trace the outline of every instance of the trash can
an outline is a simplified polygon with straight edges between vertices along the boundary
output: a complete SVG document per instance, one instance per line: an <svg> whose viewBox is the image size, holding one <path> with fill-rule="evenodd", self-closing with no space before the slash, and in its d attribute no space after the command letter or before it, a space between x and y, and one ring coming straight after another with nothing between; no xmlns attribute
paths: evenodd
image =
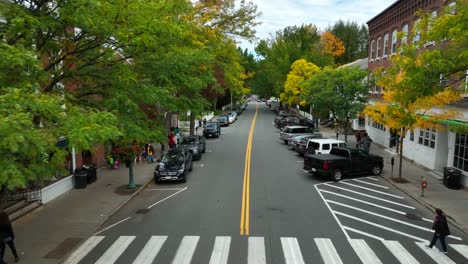
<svg viewBox="0 0 468 264"><path fill-rule="evenodd" d="M77 168L76 170L75 168L74 179L74 185L75 189L81 189L86 188L88 175L88 170L85 168Z"/></svg>
<svg viewBox="0 0 468 264"><path fill-rule="evenodd" d="M444 167L443 183L447 188L454 189L460 189L462 184L461 183L462 174L460 170L456 168L450 167Z"/></svg>
<svg viewBox="0 0 468 264"><path fill-rule="evenodd" d="M87 184L89 184L95 182L97 179L96 170L96 166L94 165L89 166L91 167L86 168L87 170Z"/></svg>

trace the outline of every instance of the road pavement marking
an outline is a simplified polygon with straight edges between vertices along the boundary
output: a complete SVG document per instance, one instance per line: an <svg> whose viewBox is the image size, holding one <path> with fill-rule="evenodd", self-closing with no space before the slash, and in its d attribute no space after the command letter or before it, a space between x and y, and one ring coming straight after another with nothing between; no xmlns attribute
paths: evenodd
<svg viewBox="0 0 468 264"><path fill-rule="evenodd" d="M193 164L193 166L198 167L204 167L204 166L203 162L202 164Z"/></svg>
<svg viewBox="0 0 468 264"><path fill-rule="evenodd" d="M172 194L169 196L151 205L146 208L149 209L150 209L156 205L176 195L183 191L184 191L188 188L186 187L184 188L173 194Z"/></svg>
<svg viewBox="0 0 468 264"><path fill-rule="evenodd" d="M404 197L387 193L385 192L379 191L369 188L358 185L353 184L346 182L340 182L343 184L349 185L354 187L359 188L373 192L388 196L397 198L402 199L404 199Z"/></svg>
<svg viewBox="0 0 468 264"><path fill-rule="evenodd" d="M428 228L423 227L409 223L396 219L386 216L376 213L363 209L359 208L349 205L330 200L326 200L327 202L335 204L352 209L365 213L379 217L385 219L399 223L405 225L410 226L414 228L433 233L433 230Z"/></svg>
<svg viewBox="0 0 468 264"><path fill-rule="evenodd" d="M250 210L250 174L251 152L255 124L258 113L258 104L251 125L247 142L245 162L244 171L243 185L242 198L241 215L240 224L240 235L250 235L250 220L249 216Z"/></svg>
<svg viewBox="0 0 468 264"><path fill-rule="evenodd" d="M159 252L162 246L165 242L167 238L167 236L152 236L146 244L142 251L141 251L137 257L133 262L133 264L151 264Z"/></svg>
<svg viewBox="0 0 468 264"><path fill-rule="evenodd" d="M322 259L325 264L343 264L337 252L335 247L334 247L332 242L331 239L325 238L314 238L314 240L318 248L321 255Z"/></svg>
<svg viewBox="0 0 468 264"><path fill-rule="evenodd" d="M457 264L454 262L444 254L436 248L432 248L426 247L426 243L422 242L415 242L419 248L420 248L436 262L436 263L441 264Z"/></svg>
<svg viewBox="0 0 468 264"><path fill-rule="evenodd" d="M369 177L366 178L368 179L376 181L378 181L380 180L372 176Z"/></svg>
<svg viewBox="0 0 468 264"><path fill-rule="evenodd" d="M281 242L285 258L285 260L286 264L305 264L302 255L300 248L300 247L296 238L288 237L281 237Z"/></svg>
<svg viewBox="0 0 468 264"><path fill-rule="evenodd" d="M348 218L374 226L391 232L404 236L420 241L427 243L429 242L428 240L417 237L391 228L378 224L365 220L359 218L351 215L346 214L341 212L335 211L335 214L341 215Z"/></svg>
<svg viewBox="0 0 468 264"><path fill-rule="evenodd" d="M331 208L329 204L326 201L325 203L325 199L322 194L320 190L317 185L313 185L320 196L322 200L325 204L336 221L337 223L340 227L345 235L347 239L351 239L350 238L348 234L343 227L340 221L334 212Z"/></svg>
<svg viewBox="0 0 468 264"><path fill-rule="evenodd" d="M229 251L231 239L231 237L227 236L220 236L216 237L214 246L212 254L210 260L209 264L226 264L228 261Z"/></svg>
<svg viewBox="0 0 468 264"><path fill-rule="evenodd" d="M163 189L153 188L149 188L145 190L150 191L178 191L184 189L182 188L168 188L164 189L163 187Z"/></svg>
<svg viewBox="0 0 468 264"><path fill-rule="evenodd" d="M305 160L301 160L297 161L297 163L303 163L304 161Z"/></svg>
<svg viewBox="0 0 468 264"><path fill-rule="evenodd" d="M87 239L84 243L80 245L80 247L71 254L63 264L76 264L80 262L90 251L94 249L94 247L102 241L105 237L106 236L91 236L91 237Z"/></svg>
<svg viewBox="0 0 468 264"><path fill-rule="evenodd" d="M353 179L353 181L354 181L362 183L373 186L386 189L389 189L389 187L377 184L371 183L361 180L357 179Z"/></svg>
<svg viewBox="0 0 468 264"><path fill-rule="evenodd" d="M200 237L198 236L185 236L182 241L180 245L172 262L172 264L190 264L192 258L194 253Z"/></svg>
<svg viewBox="0 0 468 264"><path fill-rule="evenodd" d="M265 251L264 238L262 237L249 237L248 242L248 264L265 264L266 262L266 256Z"/></svg>
<svg viewBox="0 0 468 264"><path fill-rule="evenodd" d="M402 211L383 206L377 204L362 200L352 197L337 193L325 190L319 190L322 192L328 193L334 195L345 198L351 200L366 204L372 206L376 207L390 211L403 215L406 215L406 213Z"/></svg>
<svg viewBox="0 0 468 264"><path fill-rule="evenodd" d="M450 246L456 250L456 251L462 255L467 259L468 259L468 247L467 245L455 244L450 244Z"/></svg>
<svg viewBox="0 0 468 264"><path fill-rule="evenodd" d="M341 187L326 183L325 185L338 189L344 190L349 192L357 194L363 196L371 198L382 201L393 204L403 207L411 209L415 209L414 207L403 204L396 202L395 202L381 198L375 196L369 195L355 191Z"/></svg>
<svg viewBox="0 0 468 264"><path fill-rule="evenodd" d="M382 241L386 240L385 239L381 237L373 235L369 233L359 230L346 226L343 226L344 229L347 230L360 234L366 236Z"/></svg>
<svg viewBox="0 0 468 264"><path fill-rule="evenodd" d="M383 243L392 254L398 259L400 263L405 264L419 264L419 262L401 245L398 241L384 240Z"/></svg>
<svg viewBox="0 0 468 264"><path fill-rule="evenodd" d="M123 253L130 244L135 238L135 236L120 236L112 245L95 263L96 264L110 264L115 263L115 262Z"/></svg>
<svg viewBox="0 0 468 264"><path fill-rule="evenodd" d="M125 221L130 219L132 217L128 217L124 219L105 228L105 229L100 230L100 231L95 233L94 235L93 233L94 236L99 234L119 224Z"/></svg>
<svg viewBox="0 0 468 264"><path fill-rule="evenodd" d="M356 253L363 263L382 264L382 263L365 241L361 239L351 239L349 240L348 240L351 245Z"/></svg>

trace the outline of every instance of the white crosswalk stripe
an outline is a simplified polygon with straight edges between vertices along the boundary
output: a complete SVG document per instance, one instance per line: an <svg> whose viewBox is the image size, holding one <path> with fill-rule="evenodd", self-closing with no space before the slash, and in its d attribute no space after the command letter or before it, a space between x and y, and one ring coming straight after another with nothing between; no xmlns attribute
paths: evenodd
<svg viewBox="0 0 468 264"><path fill-rule="evenodd" d="M453 248L459 253L465 257L467 260L468 258L468 246L466 245L455 244L453 245L449 245Z"/></svg>
<svg viewBox="0 0 468 264"><path fill-rule="evenodd" d="M76 264L80 262L91 250L105 238L104 236L93 236L88 239L76 250L72 253L64 263L65 264Z"/></svg>
<svg viewBox="0 0 468 264"><path fill-rule="evenodd" d="M437 263L440 264L455 264L455 262L454 262L443 253L438 250L439 249L434 248L430 248L426 247L426 243L420 242L415 242L418 246Z"/></svg>
<svg viewBox="0 0 468 264"><path fill-rule="evenodd" d="M327 238L315 238L314 240L318 248L323 260L325 264L343 264L331 240Z"/></svg>
<svg viewBox="0 0 468 264"><path fill-rule="evenodd" d="M420 264L398 241L385 240L381 242L385 243L384 244L397 259L398 259L400 263L405 264Z"/></svg>
<svg viewBox="0 0 468 264"><path fill-rule="evenodd" d="M123 261L118 259L125 253L125 258L134 258L132 264L148 264L154 262L167 240L168 236L151 236L138 254L126 250L136 238L135 236L120 236L107 248L99 246L106 236L92 236L87 240L65 260L63 264L76 264L85 263L110 264ZM415 244L423 251L411 252L398 241L380 239L370 239L373 247L377 242L387 248L401 264L416 264L423 263L416 257L424 253L437 264L451 264L460 263L460 261L455 262L448 256L436 249L427 248L424 242L406 242ZM200 236L184 236L181 241L172 260L172 264L189 264L194 262L193 258L200 240ZM301 250L300 241L297 237L282 237L278 240L281 244L285 264L306 264L305 260ZM265 237L249 237L241 243L247 243L247 264L267 264L265 241ZM231 242L231 236L216 236L208 264L225 264L229 262ZM363 264L377 264L385 262L380 259L376 253L382 254L373 250L364 239L348 239L349 244ZM313 238L324 264L344 264L332 240L328 238ZM468 246L463 244L448 244L453 250L451 254L468 260ZM101 256L96 255L99 249L104 252ZM311 250L311 245L307 244L304 248ZM338 250L344 250L342 246ZM171 260L165 260L168 264ZM95 263L93 258L98 259Z"/></svg>
<svg viewBox="0 0 468 264"><path fill-rule="evenodd" d="M383 264L380 260L364 240L360 239L350 239L349 242L356 253L361 260L364 264Z"/></svg>
<svg viewBox="0 0 468 264"><path fill-rule="evenodd" d="M281 242L285 258L285 260L286 264L303 264L305 263L303 259L299 244L296 238L286 237L281 237Z"/></svg>
<svg viewBox="0 0 468 264"><path fill-rule="evenodd" d="M143 249L137 257L133 262L133 264L151 264L159 252L162 246L165 242L167 238L167 236L152 236Z"/></svg>
<svg viewBox="0 0 468 264"><path fill-rule="evenodd" d="M262 237L249 237L248 242L248 264L265 264L266 262L265 251L264 238Z"/></svg>
<svg viewBox="0 0 468 264"><path fill-rule="evenodd" d="M175 257L173 261L172 260L172 264L189 264L195 251L197 245L199 240L199 236L185 236L182 241L178 249Z"/></svg>
<svg viewBox="0 0 468 264"><path fill-rule="evenodd" d="M112 245L101 257L95 264L111 264L115 262L122 254L125 250L135 238L135 236L120 236Z"/></svg>
<svg viewBox="0 0 468 264"><path fill-rule="evenodd" d="M223 264L227 263L228 259L231 237L225 236L223 237L216 237L214 246L212 254L210 260L209 264Z"/></svg>

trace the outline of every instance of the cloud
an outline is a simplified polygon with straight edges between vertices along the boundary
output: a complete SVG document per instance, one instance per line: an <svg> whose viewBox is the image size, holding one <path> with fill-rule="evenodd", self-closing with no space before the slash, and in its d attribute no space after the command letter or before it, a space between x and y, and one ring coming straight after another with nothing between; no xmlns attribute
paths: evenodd
<svg viewBox="0 0 468 264"><path fill-rule="evenodd" d="M370 0L366 1L344 0L251 0L262 14L258 19L262 24L256 27L257 37L260 39L270 38L270 34L275 36L275 32L289 26L305 24L315 24L320 30L324 30L329 26L331 26L340 19L344 21L353 21L358 23L358 25L364 24L392 4L396 0ZM240 45L243 49L246 48L253 52L255 45L245 41L241 41Z"/></svg>

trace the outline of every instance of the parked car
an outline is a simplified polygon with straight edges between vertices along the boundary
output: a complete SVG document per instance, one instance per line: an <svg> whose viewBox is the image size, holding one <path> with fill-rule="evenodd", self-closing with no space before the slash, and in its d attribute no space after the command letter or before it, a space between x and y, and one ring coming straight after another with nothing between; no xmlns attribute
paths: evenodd
<svg viewBox="0 0 468 264"><path fill-rule="evenodd" d="M235 122L237 119L237 113L234 111L230 112L228 114L228 119L230 124Z"/></svg>
<svg viewBox="0 0 468 264"><path fill-rule="evenodd" d="M221 133L221 126L219 121L214 121L212 122L207 122L203 130L203 136L208 137L214 136L215 137L219 137Z"/></svg>
<svg viewBox="0 0 468 264"><path fill-rule="evenodd" d="M281 129L282 128L286 126L306 126L312 128L314 128L314 124L313 121L309 121L308 119L295 116L289 116L285 118L283 118L278 122L277 127Z"/></svg>
<svg viewBox="0 0 468 264"><path fill-rule="evenodd" d="M222 115L217 118L219 119L217 119L221 126L229 126L230 122L229 121L229 117L226 115Z"/></svg>
<svg viewBox="0 0 468 264"><path fill-rule="evenodd" d="M179 181L186 182L188 172L192 170L192 155L188 149L182 148L178 148L176 149L172 149L166 152L156 167L154 173L154 179L157 184L164 181Z"/></svg>
<svg viewBox="0 0 468 264"><path fill-rule="evenodd" d="M313 174L317 174L330 177L335 181L341 180L344 175L366 173L370 173L374 175L378 175L382 172L383 166L383 157L370 154L361 149L357 149L341 147L334 147L330 152L330 154L317 155L311 154L307 151L304 157L304 166L303 168Z"/></svg>
<svg viewBox="0 0 468 264"><path fill-rule="evenodd" d="M295 136L307 134L311 134L313 133L313 129L308 128L310 127L302 126L286 126L280 133L280 139L284 141L285 144L288 144L289 139Z"/></svg>
<svg viewBox="0 0 468 264"><path fill-rule="evenodd" d="M333 139L320 139L316 138L318 139L312 139L308 140L307 144L306 149L313 148L316 154L329 154L332 148L335 147L346 147L347 145L344 141Z"/></svg>
<svg viewBox="0 0 468 264"><path fill-rule="evenodd" d="M309 134L302 134L298 136L294 136L288 140L288 147L293 150L297 150L295 149L299 146L298 145L302 140L312 138L318 138L322 137L322 134L320 133L311 133Z"/></svg>
<svg viewBox="0 0 468 264"><path fill-rule="evenodd" d="M295 151L300 155L304 155L306 151L308 144L312 139L319 139L323 138L323 135L320 133L314 133L311 135L305 136L300 139L297 143L295 147Z"/></svg>
<svg viewBox="0 0 468 264"><path fill-rule="evenodd" d="M257 102L261 102L261 99L257 99Z"/></svg>
<svg viewBox="0 0 468 264"><path fill-rule="evenodd" d="M187 149L192 153L193 159L194 160L200 160L202 156L203 155L201 154L206 152L206 145L205 138L201 136L197 135L187 135L182 138L179 147Z"/></svg>

